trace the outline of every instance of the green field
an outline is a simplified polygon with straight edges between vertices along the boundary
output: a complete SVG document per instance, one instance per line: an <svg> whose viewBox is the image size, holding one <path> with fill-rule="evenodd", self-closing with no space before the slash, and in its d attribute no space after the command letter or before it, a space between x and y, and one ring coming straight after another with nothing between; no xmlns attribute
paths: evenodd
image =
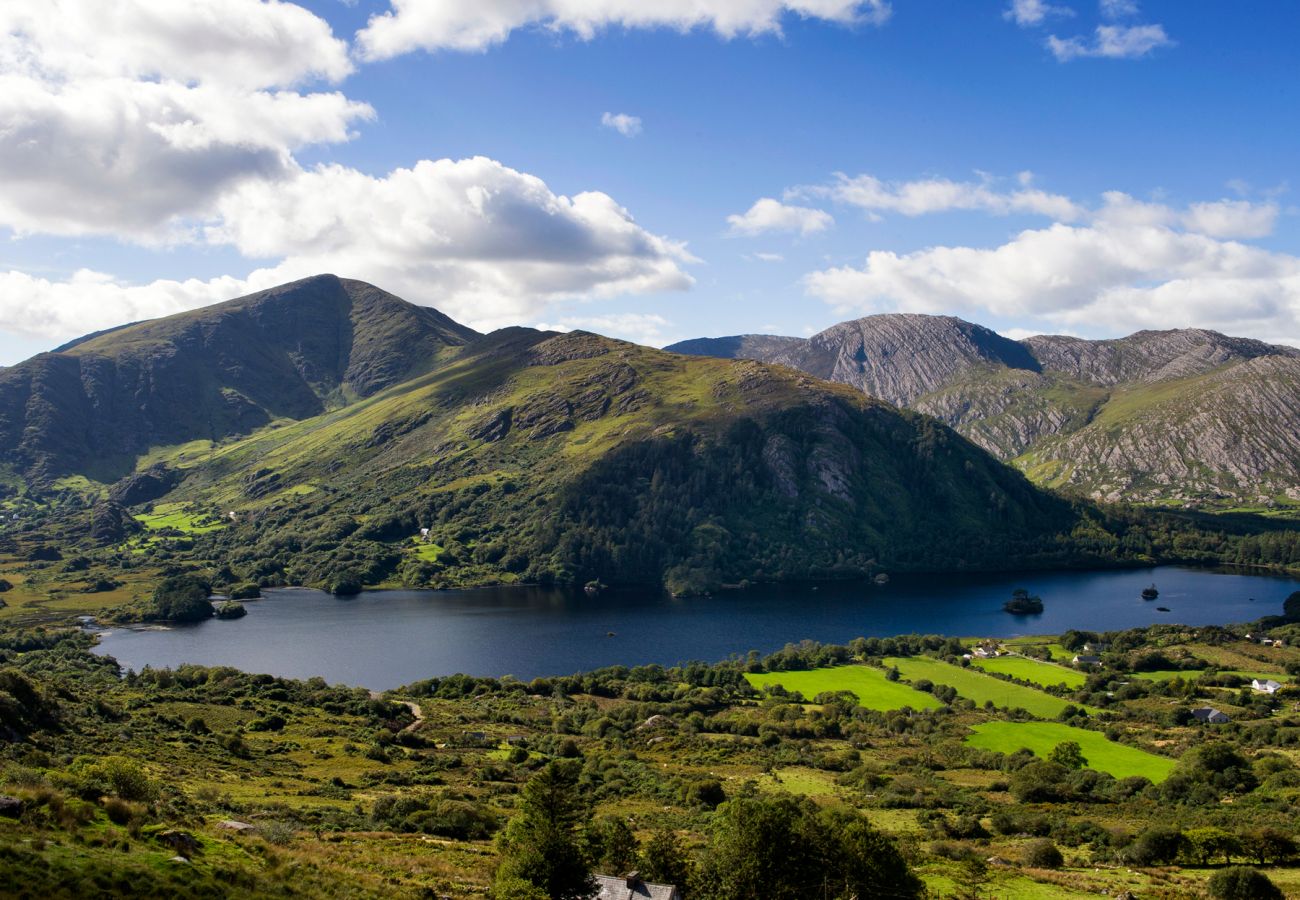
<svg viewBox="0 0 1300 900"><path fill-rule="evenodd" d="M760 690L769 685L779 685L789 691L797 691L809 700L824 692L833 691L847 691L852 693L863 707L874 710L885 711L909 707L915 709L939 708L942 704L930 694L917 691L905 684L888 681L883 670L862 665L849 665L837 667L800 671L790 671L767 673L746 673L745 677L753 687Z"/></svg>
<svg viewBox="0 0 1300 900"><path fill-rule="evenodd" d="M1023 708L1032 715L1044 718L1055 718L1070 702L1034 689L1001 680L974 669L955 666L930 657L909 657L905 658L889 658L884 661L887 666L896 666L904 678L912 681L927 679L937 685L946 685L955 689L959 695L982 705L990 701L998 708Z"/></svg>
<svg viewBox="0 0 1300 900"><path fill-rule="evenodd" d="M1196 681L1207 670L1158 670L1154 671L1133 673L1133 677L1157 681L1168 681L1180 677L1189 681ZM1218 670L1218 674L1233 675L1247 679L1272 679L1284 684L1290 681L1290 676L1284 674L1254 671L1230 670Z"/></svg>
<svg viewBox="0 0 1300 900"><path fill-rule="evenodd" d="M1175 767L1175 760L1107 740L1102 734L1057 723L993 721L976 726L966 743L974 747L1008 753L1025 748L1044 758L1060 743L1070 741L1078 743L1089 767L1118 777L1143 776L1154 782L1163 781Z"/></svg>
<svg viewBox="0 0 1300 900"><path fill-rule="evenodd" d="M168 528L192 534L201 534L225 528L225 523L208 521L206 517L187 514L179 504L159 504L152 513L136 515L134 518L149 530L158 530Z"/></svg>
<svg viewBox="0 0 1300 900"><path fill-rule="evenodd" d="M1085 674L1077 670L1054 664L1019 656L1003 656L998 658L972 660L972 665L988 672L1002 674L1044 686L1063 684L1072 689L1082 688L1086 680Z"/></svg>

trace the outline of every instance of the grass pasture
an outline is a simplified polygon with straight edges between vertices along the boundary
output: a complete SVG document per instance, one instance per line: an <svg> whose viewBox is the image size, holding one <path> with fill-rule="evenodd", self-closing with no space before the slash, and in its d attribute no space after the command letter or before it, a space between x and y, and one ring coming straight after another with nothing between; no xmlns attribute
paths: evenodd
<svg viewBox="0 0 1300 900"><path fill-rule="evenodd" d="M955 666L933 658L920 656L914 657L885 659L885 665L897 667L904 678L913 681L924 679L954 688L959 695L980 704L991 702L998 708L1023 708L1032 715L1043 718L1055 718L1071 702L1034 689L1001 680L976 669Z"/></svg>
<svg viewBox="0 0 1300 900"><path fill-rule="evenodd" d="M1063 684L1072 689L1078 689L1086 683L1085 673L1064 666L1019 656L1002 656L997 658L973 660L972 665L986 672L1001 674L1031 682L1043 686Z"/></svg>
<svg viewBox="0 0 1300 900"><path fill-rule="evenodd" d="M178 504L159 504L151 513L135 515L135 519L147 529L153 531L170 528L189 534L203 534L226 527L224 523L206 521L207 517L189 514Z"/></svg>
<svg viewBox="0 0 1300 900"><path fill-rule="evenodd" d="M1117 778L1142 775L1154 782L1161 782L1171 773L1176 764L1175 760L1111 741L1100 733L1056 723L991 721L974 727L972 735L965 742L971 746L1006 753L1026 748L1045 759L1059 743L1070 741L1078 743L1090 768L1110 774Z"/></svg>
<svg viewBox="0 0 1300 900"><path fill-rule="evenodd" d="M1188 681L1194 681L1207 672L1203 670L1158 670L1147 672L1139 672L1133 673L1133 677L1160 682L1173 680L1180 677ZM1291 681L1291 676L1274 672L1249 671L1237 670L1218 670L1216 674L1233 675L1246 679L1272 679L1284 684Z"/></svg>
<svg viewBox="0 0 1300 900"><path fill-rule="evenodd" d="M761 690L767 686L778 685L792 692L797 691L809 700L824 692L833 691L847 691L857 697L859 704L867 709L886 711L908 707L915 709L938 709L942 704L930 694L914 690L908 685L887 680L883 670L863 665L847 665L813 670L763 673L745 673L745 679L755 688Z"/></svg>

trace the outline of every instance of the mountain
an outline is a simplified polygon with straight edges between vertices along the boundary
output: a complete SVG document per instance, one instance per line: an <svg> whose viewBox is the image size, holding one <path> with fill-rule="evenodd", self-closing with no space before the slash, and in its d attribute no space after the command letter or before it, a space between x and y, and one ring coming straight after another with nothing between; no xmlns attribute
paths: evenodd
<svg viewBox="0 0 1300 900"><path fill-rule="evenodd" d="M452 362L371 399L215 449L203 459L175 458L187 477L167 499L199 509L229 510L240 523L210 536L213 556L251 577L326 585L352 572L364 583L447 584L505 579L666 583L685 592L752 580L862 575L879 569L993 568L1011 559L1031 564L1066 560L1071 553L1054 539L1074 527L1077 512L931 419L897 409L844 387L755 362L690 358L580 332L561 334L507 328L463 347Z"/></svg>
<svg viewBox="0 0 1300 900"><path fill-rule="evenodd" d="M134 469L136 457L152 447L241 435L279 419L305 419L357 398L364 398L427 369L440 352L466 343L479 335L433 310L411 304L362 282L320 275L194 311L96 333L0 371L0 462L29 477L45 481L76 474L108 482Z"/></svg>
<svg viewBox="0 0 1300 900"><path fill-rule="evenodd" d="M786 367L667 353L582 332L559 334L514 327L483 336L364 283L320 276L190 313L109 330L16 366L0 380L0 453L24 478L27 492L13 501L27 523L6 533L11 558L34 560L25 588L61 589L68 578L115 582L140 566L206 565L217 582L449 585L519 580L666 583L683 593L753 580L866 575L881 570L965 569L1058 564L1103 558L1069 543L1081 511L1031 483L937 421ZM49 567L53 546L87 554L68 577ZM972 351L1014 357L1015 347L971 331Z"/></svg>
<svg viewBox="0 0 1300 900"><path fill-rule="evenodd" d="M746 336L688 341L665 348L673 352L754 359L788 366L858 388L865 393L934 416L1000 458L1016 465L1041 484L1080 490L1100 499L1289 505L1300 500L1300 350L1194 329L1140 332L1122 339L1093 341L1063 336L1042 336L1014 342L986 328L950 317L887 313L840 324L810 338Z"/></svg>

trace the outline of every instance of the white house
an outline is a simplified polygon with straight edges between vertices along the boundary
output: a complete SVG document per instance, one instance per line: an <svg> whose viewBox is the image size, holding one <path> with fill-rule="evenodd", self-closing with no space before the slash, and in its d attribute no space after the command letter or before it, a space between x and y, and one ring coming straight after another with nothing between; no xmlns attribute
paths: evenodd
<svg viewBox="0 0 1300 900"><path fill-rule="evenodd" d="M1074 665L1098 665L1101 661L1100 657L1095 655L1076 655L1072 661Z"/></svg>
<svg viewBox="0 0 1300 900"><path fill-rule="evenodd" d="M1273 694L1280 690L1282 686L1278 681L1270 679L1267 680L1255 679L1252 682L1252 687L1255 691L1269 694Z"/></svg>

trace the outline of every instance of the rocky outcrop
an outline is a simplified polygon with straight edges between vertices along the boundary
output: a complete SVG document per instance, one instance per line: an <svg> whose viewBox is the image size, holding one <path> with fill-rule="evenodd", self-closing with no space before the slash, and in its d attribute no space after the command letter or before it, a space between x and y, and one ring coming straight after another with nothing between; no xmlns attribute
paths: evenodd
<svg viewBox="0 0 1300 900"><path fill-rule="evenodd" d="M173 489L183 478L182 473L159 464L142 471L130 474L113 485L109 492L109 499L123 506L134 506L154 501L162 497Z"/></svg>
<svg viewBox="0 0 1300 900"><path fill-rule="evenodd" d="M1093 384L1109 386L1135 382L1149 383L1191 377L1225 366L1258 358L1282 356L1300 357L1300 350L1288 347L1274 346L1255 340L1231 337L1203 329L1178 329L1163 331L1142 331L1121 339L1109 340L1091 340L1062 336L1040 336L1028 338L1023 342L1044 370Z"/></svg>

